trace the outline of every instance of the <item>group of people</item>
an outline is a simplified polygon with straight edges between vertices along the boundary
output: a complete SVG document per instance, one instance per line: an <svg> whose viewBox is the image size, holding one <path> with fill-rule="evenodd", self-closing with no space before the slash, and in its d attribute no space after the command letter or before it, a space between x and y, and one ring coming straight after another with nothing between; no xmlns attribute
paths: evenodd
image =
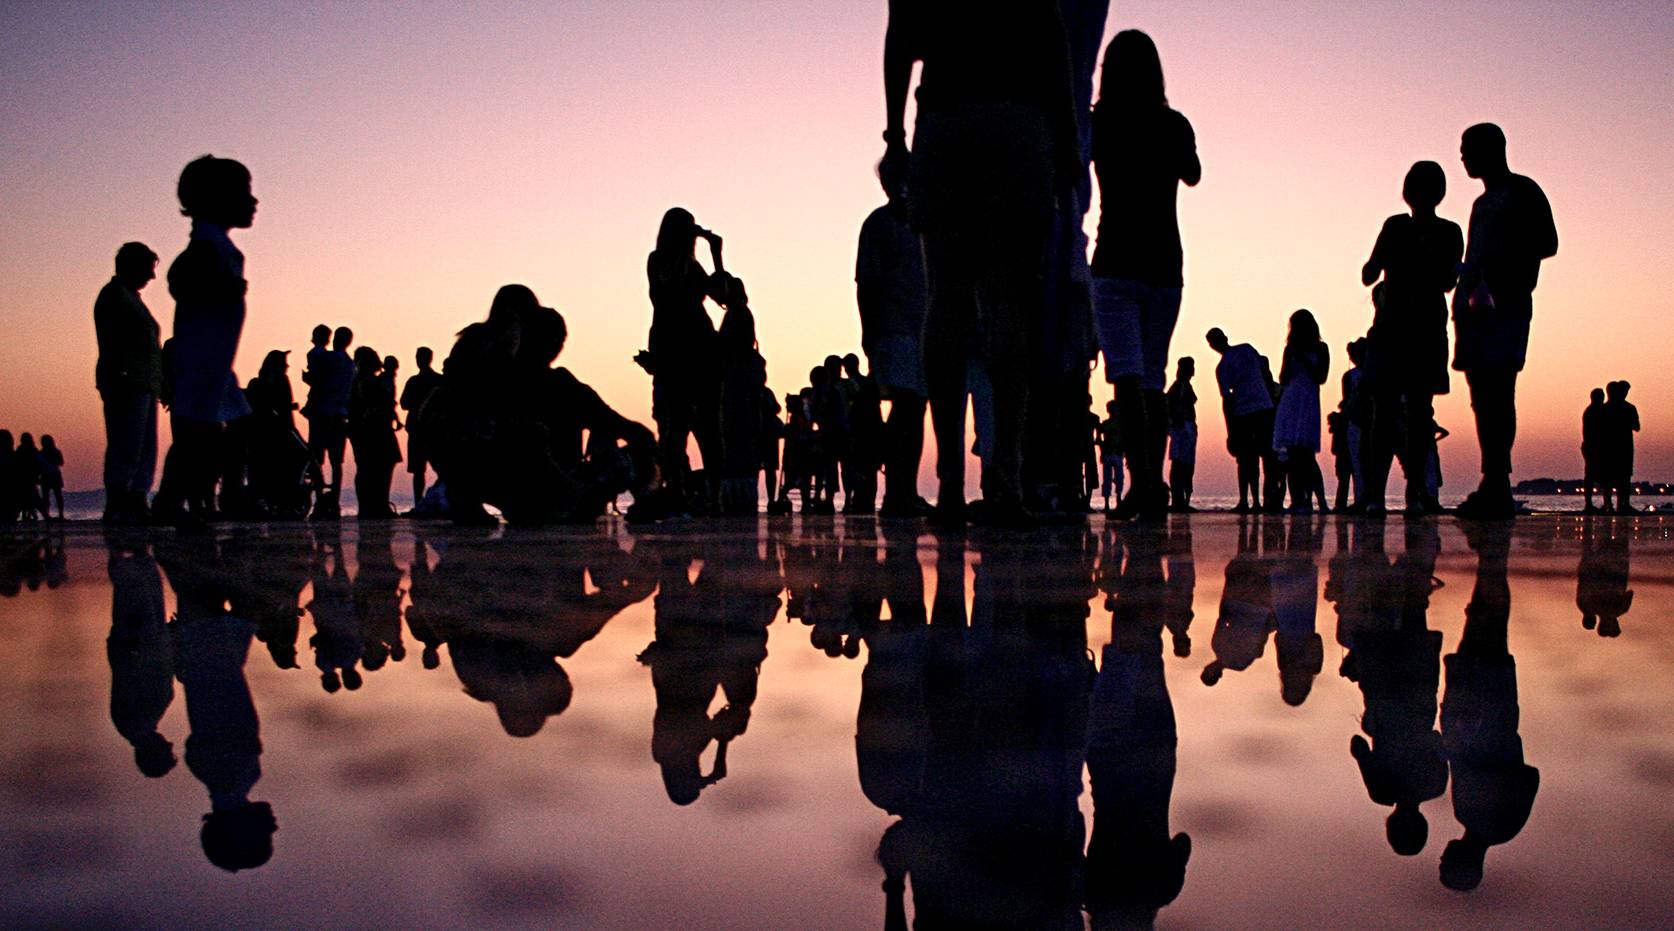
<svg viewBox="0 0 1674 931"><path fill-rule="evenodd" d="M177 523L216 513L213 488L250 514L335 513L346 443L355 453L361 516L385 516L403 428L416 501L425 499L427 465L435 465L450 514L485 520L484 504L532 522L596 517L622 491L638 491L630 518L757 512L764 472L769 508L784 511L794 490L809 511L831 510L841 488L846 512L928 517L939 525L1034 523L1043 513L1085 512L1098 485L1119 519L1189 510L1197 434L1191 358L1179 360L1174 388L1164 386L1184 280L1176 191L1202 179L1192 124L1168 104L1157 45L1139 30L1121 30L1105 49L1096 98L1093 78L1108 5L1102 0L1035 5L955 24L921 1L894 0L885 43L886 148L877 170L887 200L861 226L855 280L867 374L856 355L829 358L782 408L769 386L744 282L724 267L721 238L680 207L666 212L646 264L652 318L647 348L634 358L652 378L654 433L620 416L555 362L566 332L562 318L520 284L501 288L485 321L465 328L439 373L421 348L418 372L398 394L395 359L353 344L349 329L317 327L306 367L308 439L296 432L284 351L269 352L259 376L241 390L231 368L245 316L243 258L228 233L252 224L256 203L244 165L208 155L186 166L178 191L193 233L168 275L178 309L166 345L138 293L155 274L156 253L129 242L96 306L107 430L106 484L114 520L146 519L159 399L169 407L174 436L154 510ZM1353 509L1381 515L1391 464L1402 463L1409 512L1436 513L1434 396L1449 390L1447 292L1453 292L1454 368L1465 374L1475 411L1484 479L1459 512L1476 517L1509 517L1516 378L1523 365L1539 264L1558 247L1550 208L1538 185L1508 169L1502 130L1484 122L1465 131L1460 149L1467 173L1484 181L1466 234L1436 213L1447 183L1437 162L1415 163L1402 189L1411 212L1388 218L1361 273L1376 306L1369 332L1351 348L1343 407L1326 420L1355 480ZM1319 397L1332 361L1312 312L1295 311L1277 379L1255 348L1208 333L1243 508L1325 506ZM926 405L936 434L938 494L933 509L916 491ZM982 502L966 502L966 409L974 410ZM1106 418L1096 417L1090 374L1100 353L1113 393ZM914 62L923 63L912 149L906 144L905 102ZM1090 261L1082 228L1096 178L1102 204ZM693 470L686 447L694 439L704 465ZM724 311L716 327L704 302Z"/></svg>
<svg viewBox="0 0 1674 931"><path fill-rule="evenodd" d="M0 429L0 524L52 520L52 505L56 502L57 520L64 520L64 483L63 476L64 456L52 435L42 435L38 446L33 434L25 432L15 438L10 430Z"/></svg>
<svg viewBox="0 0 1674 931"><path fill-rule="evenodd" d="M1634 450L1634 435L1641 427L1638 409L1626 399L1631 386L1626 380L1618 380L1591 391L1589 404L1582 416L1582 452L1584 461L1585 513L1595 513L1594 494L1596 489L1602 496L1602 511L1630 513L1635 510L1631 503Z"/></svg>

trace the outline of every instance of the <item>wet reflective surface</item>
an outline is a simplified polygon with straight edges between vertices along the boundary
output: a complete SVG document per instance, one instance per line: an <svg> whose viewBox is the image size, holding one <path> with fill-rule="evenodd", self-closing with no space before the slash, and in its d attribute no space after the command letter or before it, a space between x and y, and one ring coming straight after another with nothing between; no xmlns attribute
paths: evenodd
<svg viewBox="0 0 1674 931"><path fill-rule="evenodd" d="M95 526L5 537L0 597L0 922L7 926L555 926L591 928L1245 926L1671 926L1674 912L1665 877L1674 866L1674 522L1537 517L1506 525L1199 515L1154 528L1079 527L939 538L913 526L791 518L632 532L619 527L485 534L404 523L223 529L211 538L102 534Z"/></svg>

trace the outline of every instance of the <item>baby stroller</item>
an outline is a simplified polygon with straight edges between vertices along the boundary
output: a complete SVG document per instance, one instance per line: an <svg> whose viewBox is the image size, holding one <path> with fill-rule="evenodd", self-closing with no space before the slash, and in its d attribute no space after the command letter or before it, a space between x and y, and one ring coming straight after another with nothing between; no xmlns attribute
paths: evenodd
<svg viewBox="0 0 1674 931"><path fill-rule="evenodd" d="M311 456L306 442L294 426L272 427L253 439L250 469L251 493L258 507L263 509L271 518L285 520L301 520L308 515L314 490L310 473Z"/></svg>

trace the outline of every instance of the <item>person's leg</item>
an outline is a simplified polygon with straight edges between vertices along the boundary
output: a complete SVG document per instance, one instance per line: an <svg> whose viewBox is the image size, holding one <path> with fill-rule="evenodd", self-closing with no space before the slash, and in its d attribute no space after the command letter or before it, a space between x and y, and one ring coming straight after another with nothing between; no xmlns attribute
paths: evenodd
<svg viewBox="0 0 1674 931"><path fill-rule="evenodd" d="M884 503L886 508L898 508L914 505L917 497L917 475L922 457L925 399L914 392L903 389L892 389L891 408L885 429L888 435Z"/></svg>
<svg viewBox="0 0 1674 931"><path fill-rule="evenodd" d="M143 440L144 414L143 403L150 395L114 394L103 397L106 440L103 475L106 492L106 516L111 519L125 519L137 502L133 501L133 489L135 485Z"/></svg>
<svg viewBox="0 0 1674 931"><path fill-rule="evenodd" d="M1493 494L1509 493L1509 479L1511 471L1511 454L1516 432L1515 393L1516 372L1491 369L1479 369L1467 373L1481 456L1482 483L1479 490Z"/></svg>
<svg viewBox="0 0 1674 931"><path fill-rule="evenodd" d="M1195 467L1195 460L1177 460L1171 472L1171 485L1175 490L1174 494L1179 510L1188 511L1192 508L1191 500L1194 489Z"/></svg>
<svg viewBox="0 0 1674 931"><path fill-rule="evenodd" d="M938 509L951 512L965 504L965 457L964 446L967 374L971 331L975 324L975 294L970 263L957 230L927 230L923 237L925 263L929 287L929 302L924 331L923 350L931 420L937 448Z"/></svg>
<svg viewBox="0 0 1674 931"><path fill-rule="evenodd" d="M1169 426L1165 390L1171 340L1178 318L1182 297L1181 288L1163 288L1147 286L1142 291L1140 330L1143 365L1141 386L1145 405L1144 437L1147 444L1147 485L1145 492L1151 499L1148 504L1154 514L1161 515L1169 502L1164 494L1163 464L1167 446Z"/></svg>
<svg viewBox="0 0 1674 931"><path fill-rule="evenodd" d="M1435 505L1428 484L1428 469L1431 455L1435 445L1433 395L1421 390L1409 388L1405 398L1405 446L1407 478L1406 501L1408 506L1429 510Z"/></svg>

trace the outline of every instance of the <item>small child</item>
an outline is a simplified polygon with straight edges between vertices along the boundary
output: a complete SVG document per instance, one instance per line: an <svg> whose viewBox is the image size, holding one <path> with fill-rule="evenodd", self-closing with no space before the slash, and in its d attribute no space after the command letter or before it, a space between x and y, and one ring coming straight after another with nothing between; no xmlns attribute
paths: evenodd
<svg viewBox="0 0 1674 931"><path fill-rule="evenodd" d="M50 518L51 504L56 500L58 521L65 520L64 505L62 468L64 464L64 457L52 435L43 435L37 459L39 476L40 500L44 517Z"/></svg>
<svg viewBox="0 0 1674 931"><path fill-rule="evenodd" d="M1099 440L1102 468L1102 496L1104 500L1104 510L1107 515L1113 512L1112 497L1112 488L1115 493L1115 505L1119 506L1124 488L1122 440L1116 414L1117 402L1113 400L1106 404L1107 418L1099 425Z"/></svg>

